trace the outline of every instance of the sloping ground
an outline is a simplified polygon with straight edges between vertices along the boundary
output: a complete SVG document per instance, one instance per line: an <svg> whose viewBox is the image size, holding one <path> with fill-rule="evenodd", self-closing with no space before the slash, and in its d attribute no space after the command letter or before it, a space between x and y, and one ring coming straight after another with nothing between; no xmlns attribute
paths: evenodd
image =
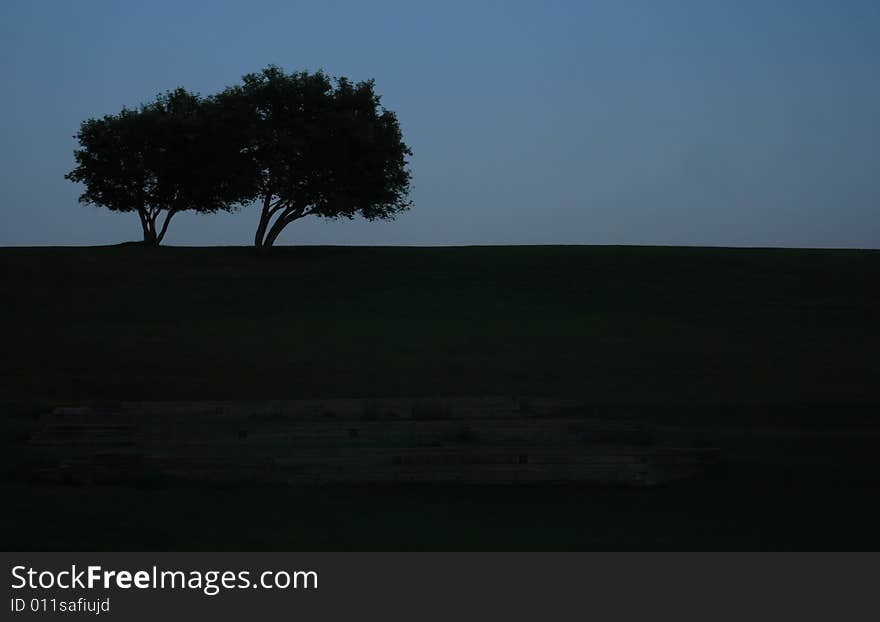
<svg viewBox="0 0 880 622"><path fill-rule="evenodd" d="M485 398L332 400L254 402L124 403L99 407L57 408L43 417L32 442L35 476L45 481L82 484L138 484L148 481L176 481L238 483L326 484L336 482L455 482L470 483L585 482L634 486L650 486L699 475L718 460L716 450L656 444L645 426L633 421L589 419L577 403L565 400Z"/></svg>
<svg viewBox="0 0 880 622"><path fill-rule="evenodd" d="M632 405L680 411L693 406L698 418L734 405L748 408L859 405L880 405L880 334L875 323L880 301L880 251L848 251L623 247L281 248L263 258L244 248L108 248L0 249L0 320L6 329L0 366L0 394L5 400L28 404L86 403L95 400L238 400L405 395L532 395L577 397L594 406Z"/></svg>
<svg viewBox="0 0 880 622"><path fill-rule="evenodd" d="M301 550L880 549L880 410L879 251L601 247L431 248L282 248L263 258L241 248L127 248L0 248L0 318L5 328L0 369L2 491L6 506L0 521L6 549ZM724 457L721 473L669 486L645 487L438 485L266 486L198 483L76 486L32 483L27 469L37 448L30 443L54 405L106 404L114 400L245 400L488 394L570 396L585 406L585 419L646 422L657 445L687 446L692 439L704 439ZM240 443L238 425L229 427L230 443Z"/></svg>

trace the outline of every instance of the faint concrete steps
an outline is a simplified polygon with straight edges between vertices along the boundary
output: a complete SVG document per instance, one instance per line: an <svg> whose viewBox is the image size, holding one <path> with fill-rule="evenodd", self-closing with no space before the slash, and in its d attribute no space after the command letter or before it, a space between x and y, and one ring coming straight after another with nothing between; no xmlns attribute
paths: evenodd
<svg viewBox="0 0 880 622"><path fill-rule="evenodd" d="M565 400L479 397L439 399L321 400L241 402L174 402L102 404L90 407L59 407L42 417L42 426L31 442L38 458L33 473L38 479L69 483L131 483L157 481L311 484L342 482L436 482L513 483L559 481L639 486L649 486L699 476L719 460L717 449L657 444L649 427L638 422L591 418L577 403Z"/></svg>

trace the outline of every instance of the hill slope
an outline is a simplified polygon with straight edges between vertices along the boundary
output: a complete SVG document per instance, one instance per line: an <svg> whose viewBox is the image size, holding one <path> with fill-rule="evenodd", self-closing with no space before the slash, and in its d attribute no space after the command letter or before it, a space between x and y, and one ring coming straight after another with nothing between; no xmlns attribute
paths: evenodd
<svg viewBox="0 0 880 622"><path fill-rule="evenodd" d="M880 395L877 317L880 252L627 247L281 248L264 257L244 248L122 248L0 248L0 318L6 328L0 370L3 441L2 495L10 504L0 516L3 549L272 550L877 549L880 545L880 462L877 458ZM285 487L87 486L33 485L21 477L32 448L25 442L42 420L31 417L56 404L127 400L244 400L455 395L538 395L575 398L597 415L635 417L706 439L721 449L726 468L712 479L642 491L565 486Z"/></svg>
<svg viewBox="0 0 880 622"><path fill-rule="evenodd" d="M14 400L151 399L249 399L348 396L525 394L584 396L598 404L863 404L880 402L880 332L876 327L880 252L631 247L283 248L264 258L245 248L100 248L0 249L3 277L1 315L7 334L0 378L0 393Z"/></svg>

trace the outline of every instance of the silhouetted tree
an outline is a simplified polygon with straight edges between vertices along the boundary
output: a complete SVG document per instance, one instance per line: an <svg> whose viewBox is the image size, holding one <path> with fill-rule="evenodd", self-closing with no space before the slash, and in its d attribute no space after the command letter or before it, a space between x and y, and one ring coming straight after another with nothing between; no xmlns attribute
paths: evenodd
<svg viewBox="0 0 880 622"><path fill-rule="evenodd" d="M222 109L230 141L239 147L233 151L248 156L249 164L236 167L241 176L237 184L248 183L251 198L261 204L261 215L255 238L256 247L271 247L283 229L294 220L310 215L331 218L362 216L370 220L391 218L411 205L407 198L410 179L406 158L411 152L402 139L402 135L395 113L382 109L372 81L353 83L345 78L332 80L323 73L294 72L288 74L272 65L261 72L244 76L242 84L225 90L212 101Z"/></svg>
<svg viewBox="0 0 880 622"><path fill-rule="evenodd" d="M64 177L85 186L80 202L103 206L114 211L137 213L141 222L145 244L158 245L164 237L173 216L182 211L212 212L229 209L247 197L250 187L236 183L245 181L239 169L250 161L227 138L222 116L216 105L181 88L162 95L135 110L125 108L118 114L84 121L75 137L82 148L75 150L76 168Z"/></svg>

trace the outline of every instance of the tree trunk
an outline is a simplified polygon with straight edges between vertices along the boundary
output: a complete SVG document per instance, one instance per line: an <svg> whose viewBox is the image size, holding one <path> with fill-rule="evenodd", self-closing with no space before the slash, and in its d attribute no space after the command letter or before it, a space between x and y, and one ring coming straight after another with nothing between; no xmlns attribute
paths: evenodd
<svg viewBox="0 0 880 622"><path fill-rule="evenodd" d="M159 247L159 239L157 235L155 223L156 217L158 216L158 212L151 216L148 220L149 230L149 239L144 241L150 246Z"/></svg>
<svg viewBox="0 0 880 622"><path fill-rule="evenodd" d="M274 243L280 233L286 225L286 223L282 224L284 219L279 219L272 227L269 231L264 240L261 247L265 248L273 246Z"/></svg>
<svg viewBox="0 0 880 622"><path fill-rule="evenodd" d="M151 220L150 215L142 211L138 211L142 226L143 232L143 244L146 246L158 246L158 242L155 230L154 222Z"/></svg>
<svg viewBox="0 0 880 622"><path fill-rule="evenodd" d="M254 244L256 248L261 248L264 244L264 239L271 215L270 206L271 195L267 194L264 200L259 223L255 236Z"/></svg>
<svg viewBox="0 0 880 622"><path fill-rule="evenodd" d="M155 245L157 246L161 243L164 238L166 232L171 219L176 212L176 210L169 210L166 215L161 230L156 237Z"/></svg>
<svg viewBox="0 0 880 622"><path fill-rule="evenodd" d="M304 210L300 209L297 211L289 211L285 210L277 220L276 220L267 233L263 242L263 247L271 247L274 243L279 235L288 224L302 217L307 213Z"/></svg>
<svg viewBox="0 0 880 622"><path fill-rule="evenodd" d="M290 201L285 201L278 198L275 203L271 203L271 195L267 195L264 201L259 224L255 237L255 247L260 249L272 246L283 229L293 221L311 213L307 208L293 206ZM272 218L276 213L280 213L273 223Z"/></svg>

